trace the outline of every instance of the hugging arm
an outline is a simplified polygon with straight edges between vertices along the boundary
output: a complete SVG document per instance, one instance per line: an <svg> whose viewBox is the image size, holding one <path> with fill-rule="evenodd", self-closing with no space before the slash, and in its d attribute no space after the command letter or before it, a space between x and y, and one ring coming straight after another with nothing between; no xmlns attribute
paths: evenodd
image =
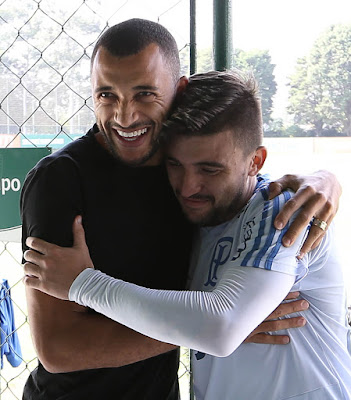
<svg viewBox="0 0 351 400"><path fill-rule="evenodd" d="M209 354L222 357L227 356L233 352L257 326L278 306L292 287L295 277L277 272L249 267L229 267L218 285L212 292L155 290L142 287L112 278L94 269L85 269L74 282L70 290L70 299L80 304L86 305L129 327L158 340L191 348ZM108 292L108 296L103 295Z"/></svg>
<svg viewBox="0 0 351 400"><path fill-rule="evenodd" d="M84 307L52 297L26 285L26 290L29 320L34 347L41 362L49 372L55 373L107 367L116 367L139 361L173 349L174 347L143 336L99 314L90 312ZM21 205L21 210L23 222L23 241L28 235L33 235L47 239L64 246L72 246L72 221L79 209L79 201L72 201L80 198L78 178L67 181L60 172L63 166L59 164L47 177L42 175L41 171L34 171L28 176L22 192ZM61 276L64 270L64 266L53 270L54 275ZM75 176L75 170L70 170L71 176ZM95 344L99 337L99 347Z"/></svg>
<svg viewBox="0 0 351 400"><path fill-rule="evenodd" d="M283 238L283 244L288 247L293 243L301 232L309 224L313 217L315 217L326 222L329 226L337 211L342 190L340 185L334 174L328 171L320 170L311 175L286 175L270 184L270 198L277 196L284 190L289 188L295 191L295 195L286 203L275 219L275 227L280 230L285 226L295 212L298 211L297 216L286 233ZM300 251L301 257L319 244L324 235L324 231L317 226L312 226L308 236Z"/></svg>
<svg viewBox="0 0 351 400"><path fill-rule="evenodd" d="M250 267L243 269L242 267L234 270L215 292L210 293L194 292L178 292L149 290L102 275L98 282L90 278L90 283L94 286L93 291L87 290L91 297L85 297L83 290L78 290L75 300L80 301L92 308L98 308L109 316L118 320L122 315L124 323L129 324L125 318L133 317L137 324L141 323L145 318L144 306L152 312L164 328L166 336L162 336L163 340L177 342L183 345L193 345L198 349L212 353L219 351L211 347L215 344L210 339L211 335L202 337L199 343L188 342L194 339L194 329L192 324L200 317L195 314L203 313L203 322L211 321L214 331L220 327L222 334L235 318L235 326L230 326L237 331L233 342L228 343L224 341L223 345L232 350L248 336L247 342L275 344L285 344L289 338L285 335L264 335L265 331L291 328L303 325L305 321L302 317L260 322L277 307L292 285L291 278L275 272L259 271ZM84 238L84 231L77 217L73 228L75 235L74 248L62 248L37 239L30 238L28 244L43 254L30 250L24 255L28 261L25 265L26 276L25 281L26 285L54 295L63 299L67 299L70 286L79 273L92 264ZM239 278L244 273L249 274L258 274L259 280L266 278L268 284L266 291L262 285L260 295L263 300L251 302L252 309L241 308L241 304L231 302L229 307L222 314L223 320L217 313L211 314L215 310L221 310L220 306L230 300L232 294L236 299L240 291L235 281L237 273ZM176 316L182 314L184 319L177 321L175 329L170 329L165 326L165 321L169 321L169 316L172 309L164 308L163 322L157 305L160 301L165 307L168 301L176 307ZM307 305L299 301L280 305L268 318L272 319L291 312L302 311ZM158 338L163 330L155 326L156 321L152 316L150 325L133 325L133 329L139 329L149 336L153 335ZM271 277L284 281L275 282L282 291L277 297L270 296ZM103 292L106 288L110 294L99 300L95 290ZM117 299L117 292L126 295L132 302ZM65 273L59 276L52 271L65 267ZM185 336L168 337L171 330ZM237 318L234 314L239 308L244 319ZM254 295L257 290L256 283L252 282ZM132 303L137 300L141 307L137 308ZM86 270L93 274L102 274L98 271ZM124 310L122 314L119 313L122 305ZM185 330L179 333L182 326ZM137 311L132 317L133 310ZM114 317L114 313L120 315ZM196 308L191 307L196 304ZM245 322L249 319L250 323Z"/></svg>

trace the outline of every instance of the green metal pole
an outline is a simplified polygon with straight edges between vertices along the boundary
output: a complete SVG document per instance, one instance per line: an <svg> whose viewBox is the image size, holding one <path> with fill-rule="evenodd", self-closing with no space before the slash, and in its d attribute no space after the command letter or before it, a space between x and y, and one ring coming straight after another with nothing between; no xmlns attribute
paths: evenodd
<svg viewBox="0 0 351 400"><path fill-rule="evenodd" d="M220 71L232 68L232 13L231 0L213 0L213 49L214 69Z"/></svg>
<svg viewBox="0 0 351 400"><path fill-rule="evenodd" d="M197 64L196 60L197 56L196 41L196 0L190 0L190 75L196 73L197 68Z"/></svg>

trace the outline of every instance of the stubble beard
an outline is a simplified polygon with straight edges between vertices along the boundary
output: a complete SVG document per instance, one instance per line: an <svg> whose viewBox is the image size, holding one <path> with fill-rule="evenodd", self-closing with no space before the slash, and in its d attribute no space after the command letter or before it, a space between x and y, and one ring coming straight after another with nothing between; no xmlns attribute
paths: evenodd
<svg viewBox="0 0 351 400"><path fill-rule="evenodd" d="M127 166L134 167L140 167L153 157L159 150L161 145L161 140L162 132L159 133L156 138L152 139L150 143L151 147L145 155L138 159L130 161L131 160L126 160L120 155L116 149L116 145L112 140L109 134L107 134L103 127L99 120L96 120L99 130L103 136L103 138L107 148L112 156L117 160L123 164ZM149 123L149 124L154 132L155 126L153 123ZM109 123L108 127L112 133L112 130Z"/></svg>
<svg viewBox="0 0 351 400"><path fill-rule="evenodd" d="M215 198L212 196L204 196L211 202L213 206L211 210L206 214L197 218L192 218L183 208L183 211L187 219L192 223L200 227L211 227L219 225L223 223L227 222L239 214L244 205L242 193L241 189L238 194L232 195L228 193L228 197L230 196L233 200L228 204L223 204L215 205ZM196 198L197 194L192 197Z"/></svg>

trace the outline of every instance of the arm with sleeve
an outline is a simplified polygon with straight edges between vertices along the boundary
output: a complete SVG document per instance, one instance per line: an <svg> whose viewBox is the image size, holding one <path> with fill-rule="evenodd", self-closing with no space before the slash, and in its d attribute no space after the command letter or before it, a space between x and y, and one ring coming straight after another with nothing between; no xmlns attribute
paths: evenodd
<svg viewBox="0 0 351 400"><path fill-rule="evenodd" d="M114 320L150 337L173 344L182 345L209 354L222 357L231 354L260 323L279 305L294 284L298 273L296 256L298 252L302 237L291 248L283 248L280 241L284 231L276 231L273 227L274 217L286 199L282 194L277 200L269 201L255 196L256 201L251 202L237 219L240 227L249 221L256 220L255 227L251 229L250 237L244 235L233 245L232 258L222 266L222 273L212 291L177 291L148 289L110 277L97 270L87 269L78 276L70 288L69 298L79 304L90 307ZM197 264L197 270L203 268L200 254L200 264Z"/></svg>

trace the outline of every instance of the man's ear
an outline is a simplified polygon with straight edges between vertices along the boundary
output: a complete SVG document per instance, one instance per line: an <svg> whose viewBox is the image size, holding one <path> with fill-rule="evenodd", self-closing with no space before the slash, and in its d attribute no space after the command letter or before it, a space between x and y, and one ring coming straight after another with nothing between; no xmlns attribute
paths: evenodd
<svg viewBox="0 0 351 400"><path fill-rule="evenodd" d="M267 156L267 151L265 147L261 146L257 148L255 152L252 156L251 163L249 171L249 175L252 176L256 176L263 166Z"/></svg>
<svg viewBox="0 0 351 400"><path fill-rule="evenodd" d="M187 86L189 81L187 77L186 76L182 76L179 80L177 84L176 97L177 97L183 93Z"/></svg>

